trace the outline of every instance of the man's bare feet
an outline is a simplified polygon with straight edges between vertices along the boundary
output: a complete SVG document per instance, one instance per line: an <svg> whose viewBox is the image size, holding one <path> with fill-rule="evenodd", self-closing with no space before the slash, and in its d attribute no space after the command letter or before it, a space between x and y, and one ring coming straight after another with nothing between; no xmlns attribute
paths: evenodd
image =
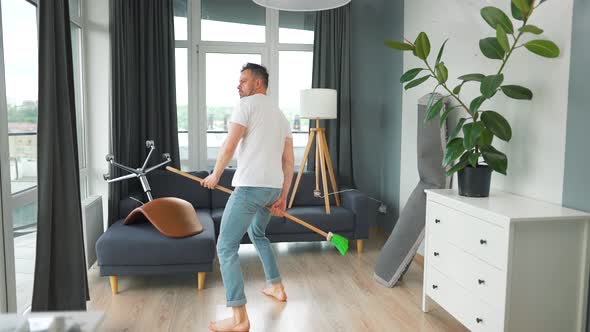
<svg viewBox="0 0 590 332"><path fill-rule="evenodd" d="M269 286L263 289L262 292L264 294L273 297L279 301L283 302L287 301L287 295L282 284L283 283L277 283Z"/></svg>
<svg viewBox="0 0 590 332"><path fill-rule="evenodd" d="M214 322L210 322L208 327L211 331L222 332L248 332L250 328L250 325L245 306L239 307L233 307L233 317L227 319Z"/></svg>

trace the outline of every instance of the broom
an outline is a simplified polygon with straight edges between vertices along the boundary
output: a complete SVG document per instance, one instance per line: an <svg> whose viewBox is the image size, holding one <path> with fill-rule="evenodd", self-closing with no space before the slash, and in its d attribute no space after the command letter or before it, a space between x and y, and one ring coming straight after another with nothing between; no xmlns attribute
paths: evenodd
<svg viewBox="0 0 590 332"><path fill-rule="evenodd" d="M344 256L348 250L348 239L340 235L330 232L326 233L326 232L304 221L285 212L281 212L283 216L299 224L324 237L333 245L334 245L339 252ZM200 183L204 180L198 177L169 166L166 167L167 170L180 175L196 181ZM229 189L222 186L216 185L214 188L232 195L233 191ZM266 208L270 210L269 206Z"/></svg>

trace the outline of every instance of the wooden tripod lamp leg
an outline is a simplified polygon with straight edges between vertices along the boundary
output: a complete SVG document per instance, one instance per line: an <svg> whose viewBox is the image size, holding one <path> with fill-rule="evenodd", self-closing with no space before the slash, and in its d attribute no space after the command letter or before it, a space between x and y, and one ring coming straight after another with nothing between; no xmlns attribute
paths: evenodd
<svg viewBox="0 0 590 332"><path fill-rule="evenodd" d="M288 208L292 207L297 190L302 174L304 171L311 148L315 135L315 130L312 129L308 141L300 167L295 183L292 190Z"/></svg>
<svg viewBox="0 0 590 332"><path fill-rule="evenodd" d="M334 192L339 192L338 191L337 185L336 183L335 176L333 168L329 151L325 134L325 131L322 131L321 134L322 136L322 140L323 150L325 154L325 159L327 163L327 166L328 172L330 176L331 184ZM335 194L336 204L338 206L340 206L340 195L337 193Z"/></svg>
<svg viewBox="0 0 590 332"><path fill-rule="evenodd" d="M315 192L319 192L320 191L319 187L320 167L320 142L319 140L320 136L319 131L316 138L315 157L315 166L316 186L314 192L314 198L315 196Z"/></svg>
<svg viewBox="0 0 590 332"><path fill-rule="evenodd" d="M326 212L328 214L332 213L331 212L329 198L328 193L328 189L326 171L326 164L325 155L326 151L324 151L323 146L323 140L325 136L324 136L321 131L318 135L317 139L319 147L320 164L321 170L323 188Z"/></svg>

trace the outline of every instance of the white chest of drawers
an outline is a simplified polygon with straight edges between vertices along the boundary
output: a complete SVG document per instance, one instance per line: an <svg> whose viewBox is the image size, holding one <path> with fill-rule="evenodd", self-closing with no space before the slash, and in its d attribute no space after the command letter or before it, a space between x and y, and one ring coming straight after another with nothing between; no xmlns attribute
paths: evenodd
<svg viewBox="0 0 590 332"><path fill-rule="evenodd" d="M488 198L470 198L459 196L455 190L426 190L427 198L423 303L423 311L428 312L429 298L437 303L472 331L585 331L589 270L589 254L590 214L535 200L502 192L492 192Z"/></svg>

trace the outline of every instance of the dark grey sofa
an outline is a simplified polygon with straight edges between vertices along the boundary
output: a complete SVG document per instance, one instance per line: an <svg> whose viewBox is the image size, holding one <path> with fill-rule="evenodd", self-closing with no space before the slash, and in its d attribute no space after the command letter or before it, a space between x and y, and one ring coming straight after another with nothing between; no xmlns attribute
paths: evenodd
<svg viewBox="0 0 590 332"><path fill-rule="evenodd" d="M198 287L203 289L206 272L212 272L215 255L215 241L218 235L222 214L229 195L218 190L211 191L202 187L198 183L176 174L164 170L151 172L148 177L154 198L165 197L178 197L191 203L195 208L204 229L202 233L181 239L165 237L148 222L124 226L121 221L140 204L129 198L122 200L120 206L120 220L109 227L96 243L97 258L101 276L110 276L113 294L118 292L118 276L142 274L189 273L198 273ZM313 196L313 190L315 186L315 174L306 172L302 176L293 206L287 212L321 229L339 234L351 240L356 240L357 251L360 255L362 248L362 240L368 238L368 197L360 191L350 191L341 193L341 206L337 207L332 196L331 215L325 213L324 200ZM267 228L267 237L273 242L323 241L326 239L302 226L285 218L273 216ZM235 170L226 168L218 184L231 189L231 183ZM190 173L202 178L209 174L204 171ZM249 239L246 233L242 242L249 243ZM143 197L139 193L133 197Z"/></svg>

